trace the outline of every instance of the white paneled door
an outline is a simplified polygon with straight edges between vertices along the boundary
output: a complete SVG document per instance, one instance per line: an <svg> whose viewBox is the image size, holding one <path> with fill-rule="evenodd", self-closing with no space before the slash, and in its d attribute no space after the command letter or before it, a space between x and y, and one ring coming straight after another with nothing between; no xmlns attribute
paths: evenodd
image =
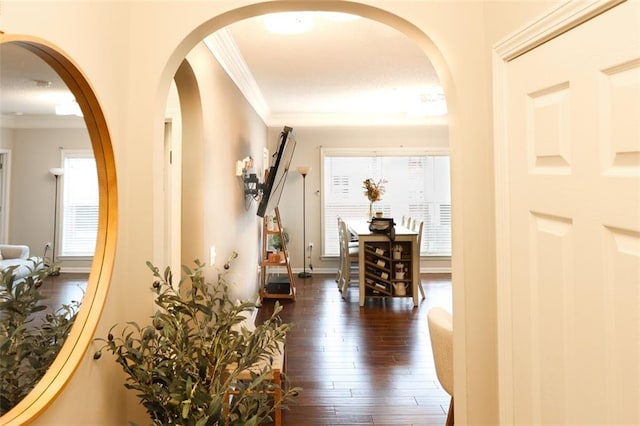
<svg viewBox="0 0 640 426"><path fill-rule="evenodd" d="M630 0L606 10L590 10L596 16L534 48L497 61L497 173L499 248L499 331L501 423L510 425L640 425L640 1ZM590 2L608 6L612 2Z"/></svg>

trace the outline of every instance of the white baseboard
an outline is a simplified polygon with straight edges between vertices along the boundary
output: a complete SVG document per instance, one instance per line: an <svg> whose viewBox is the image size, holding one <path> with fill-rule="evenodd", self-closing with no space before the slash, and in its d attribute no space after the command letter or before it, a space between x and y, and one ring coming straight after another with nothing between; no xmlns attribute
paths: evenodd
<svg viewBox="0 0 640 426"><path fill-rule="evenodd" d="M447 273L451 273L452 270L451 267L424 267L420 269L420 273L423 274L436 274Z"/></svg>
<svg viewBox="0 0 640 426"><path fill-rule="evenodd" d="M90 268L88 267L61 267L60 273L66 273L75 274L73 273L82 274L80 273L85 274L90 273Z"/></svg>

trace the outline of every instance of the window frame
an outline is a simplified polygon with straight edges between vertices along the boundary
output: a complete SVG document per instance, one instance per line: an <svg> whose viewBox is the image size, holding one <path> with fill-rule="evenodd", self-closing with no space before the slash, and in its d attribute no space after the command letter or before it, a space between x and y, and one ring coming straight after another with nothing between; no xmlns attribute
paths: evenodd
<svg viewBox="0 0 640 426"><path fill-rule="evenodd" d="M66 191L68 191L68 174L67 159L90 159L95 164L95 155L91 149L63 149L61 152L61 164L65 171L62 177L62 183L60 187L60 191L58 203L59 203L59 232L56 257L62 259L92 259L95 255L95 243L92 252L76 253L78 252L65 252L65 217L67 205L65 203ZM100 201L99 196L99 185L96 166L96 186L95 190L96 206L96 239L98 234Z"/></svg>
<svg viewBox="0 0 640 426"><path fill-rule="evenodd" d="M325 225L326 221L325 214L326 193L325 182L325 159L327 156L332 157L347 157L351 156L356 157L375 157L379 156L384 157L390 157L394 156L399 157L422 156L428 157L437 156L445 156L451 159L449 147L388 147L362 148L324 147L320 147L320 185L322 189L320 193L321 210L320 214L321 242L321 258L332 259L338 256L333 254L327 254L325 240ZM451 253L439 252L431 252L433 253L421 254L420 258L451 258ZM451 172L449 175L449 185L451 185ZM363 220L367 212L363 210Z"/></svg>

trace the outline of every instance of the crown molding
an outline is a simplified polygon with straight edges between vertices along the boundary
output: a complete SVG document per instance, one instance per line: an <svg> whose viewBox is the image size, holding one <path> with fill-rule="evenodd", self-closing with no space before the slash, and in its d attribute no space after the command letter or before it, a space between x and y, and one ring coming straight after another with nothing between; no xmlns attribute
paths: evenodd
<svg viewBox="0 0 640 426"><path fill-rule="evenodd" d="M494 46L495 53L503 60L510 61L594 17L627 0L584 0L582 1L569 1L552 10L522 29L509 35L505 39Z"/></svg>
<svg viewBox="0 0 640 426"><path fill-rule="evenodd" d="M260 117L266 122L270 114L270 110L258 85L248 67L231 34L226 28L222 28L206 38L204 42L216 59L227 73Z"/></svg>
<svg viewBox="0 0 640 426"><path fill-rule="evenodd" d="M412 117L405 114L394 114L384 113L374 114L370 113L362 114L355 113L351 114L341 113L295 113L293 114L273 114L264 122L270 127L279 127L293 123L298 127L320 127L329 125L334 126L444 126L448 125L448 120L447 115L439 116Z"/></svg>

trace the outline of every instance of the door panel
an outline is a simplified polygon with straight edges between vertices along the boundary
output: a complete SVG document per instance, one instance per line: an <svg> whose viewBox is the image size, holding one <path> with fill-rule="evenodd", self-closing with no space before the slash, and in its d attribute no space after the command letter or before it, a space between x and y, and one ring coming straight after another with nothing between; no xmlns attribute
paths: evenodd
<svg viewBox="0 0 640 426"><path fill-rule="evenodd" d="M640 237L640 19L640 2L628 1L555 38L506 64L506 135L508 147L508 216L510 260L508 286L510 294L509 320L512 364L508 373L512 387L510 416L516 425L635 425L640 424Z"/></svg>

